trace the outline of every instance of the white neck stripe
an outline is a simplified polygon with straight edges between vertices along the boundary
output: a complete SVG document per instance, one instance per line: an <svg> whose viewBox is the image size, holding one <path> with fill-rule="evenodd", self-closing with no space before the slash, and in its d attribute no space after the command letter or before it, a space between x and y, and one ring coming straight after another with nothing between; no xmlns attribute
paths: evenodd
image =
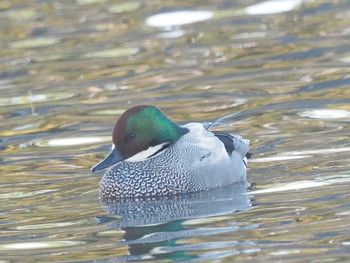
<svg viewBox="0 0 350 263"><path fill-rule="evenodd" d="M145 150L138 153L132 156L125 160L125 161L132 162L137 162L142 161L146 159L154 154L161 149L163 149L161 148L169 143L163 143L155 146L151 146Z"/></svg>

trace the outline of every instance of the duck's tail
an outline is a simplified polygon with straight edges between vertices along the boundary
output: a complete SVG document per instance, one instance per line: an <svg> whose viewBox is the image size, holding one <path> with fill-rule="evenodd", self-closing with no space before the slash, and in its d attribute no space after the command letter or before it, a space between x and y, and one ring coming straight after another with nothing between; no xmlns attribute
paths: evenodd
<svg viewBox="0 0 350 263"><path fill-rule="evenodd" d="M251 142L247 139L244 139L244 138L238 135L232 135L233 139L233 143L236 151L240 154L245 165L246 166L247 166L248 160L251 156L252 155L249 151L249 142Z"/></svg>
<svg viewBox="0 0 350 263"><path fill-rule="evenodd" d="M223 142L228 153L231 154L234 150L239 154L246 165L247 165L247 159L249 159L252 155L249 151L248 153L249 147L249 143L250 141L238 135L233 135L222 132L218 132L214 131L212 132ZM210 123L204 123L203 125L206 130L208 130L213 127L217 125L223 125L222 121L225 119L236 116L241 112L239 111L240 112L230 113L232 114L225 115L217 119Z"/></svg>
<svg viewBox="0 0 350 263"><path fill-rule="evenodd" d="M242 159L247 158L249 158L251 154L249 152L248 154L249 146L249 142L251 142L247 139L244 139L244 138L238 135L231 135L232 137L233 142L236 153L237 152L241 155Z"/></svg>
<svg viewBox="0 0 350 263"><path fill-rule="evenodd" d="M224 145L226 149L226 150L230 155L234 151L236 151L241 157L243 161L244 159L245 158L249 158L251 154L249 152L248 154L249 146L249 140L245 139L242 137L238 135L233 135L218 131L213 131L214 135L219 138Z"/></svg>

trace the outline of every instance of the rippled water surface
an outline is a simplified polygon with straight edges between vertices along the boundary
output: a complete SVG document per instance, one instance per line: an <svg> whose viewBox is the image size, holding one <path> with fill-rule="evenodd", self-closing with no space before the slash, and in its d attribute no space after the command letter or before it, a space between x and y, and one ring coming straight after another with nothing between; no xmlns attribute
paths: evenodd
<svg viewBox="0 0 350 263"><path fill-rule="evenodd" d="M0 4L0 196L0 262L112 262L141 260L159 262L203 261L208 262L350 262L350 132L350 1L273 0L265 2L255 1L112 1L106 0L40 1L2 0ZM244 185L188 196L103 204L98 200L98 185L102 172L91 175L90 168L109 150L111 130L115 121L126 108L139 104L156 104L177 122L210 121L225 114L239 112L220 129L250 138L252 157L248 166L249 189Z"/></svg>

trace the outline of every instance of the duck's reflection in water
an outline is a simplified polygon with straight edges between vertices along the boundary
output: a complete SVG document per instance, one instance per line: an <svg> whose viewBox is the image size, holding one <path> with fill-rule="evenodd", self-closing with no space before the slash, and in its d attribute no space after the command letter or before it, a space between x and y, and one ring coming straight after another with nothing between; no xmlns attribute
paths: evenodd
<svg viewBox="0 0 350 263"><path fill-rule="evenodd" d="M239 230L243 227L237 227L231 219L226 225L221 225L218 227L205 227L204 223L209 217L215 221L215 216L229 215L234 212L239 211L246 210L251 207L251 198L247 193L248 183L244 182L239 184L235 184L205 192L186 194L175 196L156 197L136 199L100 200L103 206L110 216L97 218L100 223L105 223L108 229L120 228L124 231L123 240L119 245L128 245L129 254L122 258L113 258L114 260L157 259L164 259L169 257L173 260L188 260L192 258L185 250L179 254L180 246L186 250L192 250L191 246L197 247L200 244L185 244L180 245L178 240L185 238L204 236ZM254 228L257 226L249 225L243 228Z"/></svg>

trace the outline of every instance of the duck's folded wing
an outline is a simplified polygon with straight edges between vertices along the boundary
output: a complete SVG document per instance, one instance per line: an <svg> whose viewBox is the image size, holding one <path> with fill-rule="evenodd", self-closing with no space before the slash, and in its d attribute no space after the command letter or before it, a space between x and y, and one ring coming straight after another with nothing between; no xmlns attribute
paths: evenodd
<svg viewBox="0 0 350 263"><path fill-rule="evenodd" d="M227 152L231 155L233 151L236 151L241 157L243 161L246 156L247 156L249 148L249 140L245 139L242 137L238 135L234 135L228 134L223 132L213 131L214 135L220 139L223 143L225 147Z"/></svg>

